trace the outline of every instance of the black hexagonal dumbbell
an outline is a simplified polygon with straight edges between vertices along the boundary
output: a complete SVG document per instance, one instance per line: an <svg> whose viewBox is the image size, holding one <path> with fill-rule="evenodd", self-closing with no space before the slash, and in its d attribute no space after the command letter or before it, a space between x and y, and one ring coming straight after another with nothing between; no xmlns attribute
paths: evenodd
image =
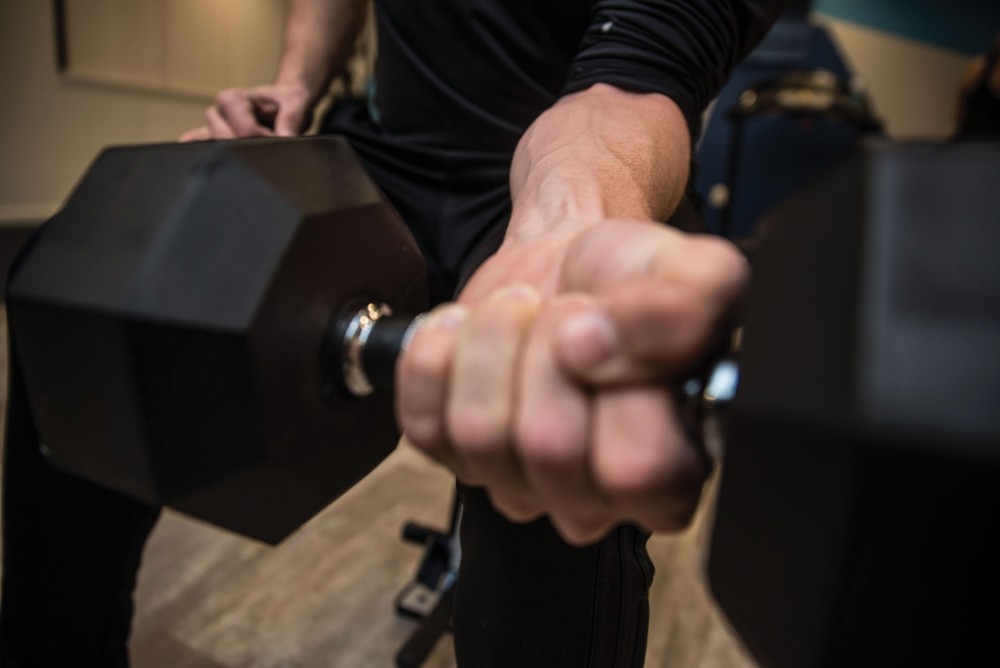
<svg viewBox="0 0 1000 668"><path fill-rule="evenodd" d="M993 535L1000 513L1000 144L910 145L870 142L777 209L766 221L754 259L754 274L740 354L740 385L729 411L719 497L709 564L710 583L717 600L760 664L769 668L975 665L992 652L1000 578L1000 549Z"/></svg>
<svg viewBox="0 0 1000 668"><path fill-rule="evenodd" d="M397 436L391 402L385 397L361 401L339 388L340 347L332 341L338 314L353 304L385 304L412 315L426 306L424 265L413 239L341 138L323 138L158 145L109 149L96 160L62 210L43 227L13 273L8 290L9 327L47 454L56 465L151 503L164 504L260 540L276 543L365 475L394 448Z"/></svg>

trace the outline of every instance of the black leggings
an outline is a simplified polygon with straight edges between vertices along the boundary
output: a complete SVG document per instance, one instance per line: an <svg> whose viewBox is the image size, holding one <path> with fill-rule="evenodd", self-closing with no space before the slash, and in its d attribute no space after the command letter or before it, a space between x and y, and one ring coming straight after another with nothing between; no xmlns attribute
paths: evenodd
<svg viewBox="0 0 1000 668"><path fill-rule="evenodd" d="M0 612L0 664L5 668L75 666L115 667L128 665L126 646L132 611L132 592L143 546L158 517L159 510L54 469L42 455L17 360L11 348L3 491L3 576Z"/></svg>

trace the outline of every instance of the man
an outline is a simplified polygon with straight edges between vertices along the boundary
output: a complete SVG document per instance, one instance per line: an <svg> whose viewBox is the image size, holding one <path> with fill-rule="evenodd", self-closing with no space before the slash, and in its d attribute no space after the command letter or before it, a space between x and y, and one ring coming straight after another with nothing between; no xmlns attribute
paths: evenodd
<svg viewBox="0 0 1000 668"><path fill-rule="evenodd" d="M701 112L738 58L759 38L777 12L777 2L628 0L503 2L498 0L376 1L379 48L377 90L369 107L341 104L324 120L324 131L344 134L412 229L428 261L433 301L446 301L461 284L458 299L434 311L398 365L398 413L408 440L453 469L463 484L462 563L454 616L457 657L462 666L641 666L646 632L646 593L653 570L645 552L646 530L680 528L694 510L707 467L699 448L687 438L670 385L699 362L716 340L747 275L736 251L717 239L687 235L657 223L676 215L687 187L692 139ZM90 631L77 633L74 665L122 663L128 611L94 620L83 612L113 594L126 605L138 555L156 512L120 498L88 501L107 505L102 548L83 560L92 567L104 555L102 584L79 596L57 588L46 606L37 605L44 564L20 562L17 555L57 553L75 542L55 527L40 538L12 519L40 512L24 503L28 465L17 453L8 456L6 545L3 631L4 651L30 662L46 645L31 641L31 625L51 617L54 602L72 618L87 616ZM299 134L306 126L314 105L342 66L367 8L364 0L291 0L280 72L273 86L223 92L206 113L206 126L184 136L194 139ZM19 442L37 439L24 419L11 421ZM36 479L32 489L83 483ZM45 521L65 524L57 507Z"/></svg>

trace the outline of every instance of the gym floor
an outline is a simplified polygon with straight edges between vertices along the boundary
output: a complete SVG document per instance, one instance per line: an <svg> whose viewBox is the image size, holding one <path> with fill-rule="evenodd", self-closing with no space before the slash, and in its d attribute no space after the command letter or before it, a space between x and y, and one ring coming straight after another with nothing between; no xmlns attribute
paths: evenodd
<svg viewBox="0 0 1000 668"><path fill-rule="evenodd" d="M452 477L414 451L401 448L364 481L276 548L266 547L166 510L147 545L135 597L137 606L131 651L136 668L366 668L394 666L394 655L415 627L415 623L394 614L394 597L414 575L422 550L400 538L401 527L409 520L444 529L453 486ZM712 498L710 485L702 512L688 532L675 536L654 536L649 549L658 570L651 593L652 618L646 666L746 668L754 667L710 600L700 571ZM451 636L443 637L425 664L425 668L447 668L455 665ZM0 307L0 378L6 378L6 314ZM0 404L5 405L6 382L0 385Z"/></svg>

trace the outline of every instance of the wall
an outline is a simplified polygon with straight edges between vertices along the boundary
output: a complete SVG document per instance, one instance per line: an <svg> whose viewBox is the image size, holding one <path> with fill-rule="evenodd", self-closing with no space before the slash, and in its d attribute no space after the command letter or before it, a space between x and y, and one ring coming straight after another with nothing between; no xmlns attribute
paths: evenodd
<svg viewBox="0 0 1000 668"><path fill-rule="evenodd" d="M54 23L51 0L1 0L0 5L0 75L4 102L0 107L0 226L45 218L57 208L96 153L106 145L174 140L182 131L202 124L202 110L210 100L66 80L57 73ZM261 83L273 77L273 67L249 77ZM277 36L281 30L280 21L272 25Z"/></svg>
<svg viewBox="0 0 1000 668"><path fill-rule="evenodd" d="M849 66L856 74L872 99L877 113L884 120L888 134L899 139L946 139L954 131L956 94L961 77L970 60L969 56L900 35L818 13L814 18L828 28Z"/></svg>
<svg viewBox="0 0 1000 668"><path fill-rule="evenodd" d="M816 18L828 25L849 63L865 84L891 135L898 138L941 139L949 137L954 129L958 83L972 56L983 53L1000 33L1000 3L994 0L885 0L816 0L810 3L817 13Z"/></svg>
<svg viewBox="0 0 1000 668"><path fill-rule="evenodd" d="M811 3L814 9L823 14L920 42L967 55L975 55L983 52L997 35L1000 25L1000 3L994 0L875 0L817 0Z"/></svg>
<svg viewBox="0 0 1000 668"><path fill-rule="evenodd" d="M73 79L145 89L158 93L168 92L211 98L222 88L238 84L255 85L273 70L278 56L286 3L282 0L93 0L56 0L60 7L62 69Z"/></svg>

